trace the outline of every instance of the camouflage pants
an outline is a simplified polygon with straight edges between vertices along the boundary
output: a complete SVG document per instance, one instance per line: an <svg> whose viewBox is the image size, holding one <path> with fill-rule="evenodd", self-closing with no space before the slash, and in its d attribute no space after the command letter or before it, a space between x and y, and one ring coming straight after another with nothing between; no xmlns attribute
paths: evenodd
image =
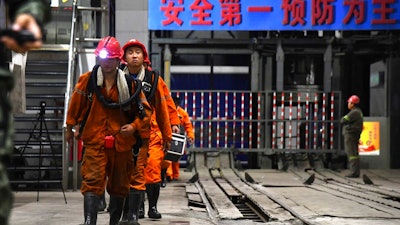
<svg viewBox="0 0 400 225"><path fill-rule="evenodd" d="M12 207L13 200L13 196L7 175L7 171L4 164L9 158L12 152L13 140L13 118L11 112L11 106L8 97L8 93L12 88L13 84L13 80L12 76L9 71L0 68L0 225L7 225Z"/></svg>
<svg viewBox="0 0 400 225"><path fill-rule="evenodd" d="M1 164L0 165L0 200L1 198L0 205L0 224L4 225L8 224L8 219L11 211L13 199L13 195L10 187L5 167Z"/></svg>

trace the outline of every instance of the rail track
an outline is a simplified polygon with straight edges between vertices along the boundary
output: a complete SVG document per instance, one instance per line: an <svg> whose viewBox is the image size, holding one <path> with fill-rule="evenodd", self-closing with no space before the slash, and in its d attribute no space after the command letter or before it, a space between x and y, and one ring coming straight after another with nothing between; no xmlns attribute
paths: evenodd
<svg viewBox="0 0 400 225"><path fill-rule="evenodd" d="M246 170L240 171L230 167L209 167L200 166L197 170L199 179L195 182L203 194L202 201L208 205L207 209L215 224L229 224L234 221L246 224L334 224L400 224L400 183L397 179L387 178L383 175L369 173L374 179L372 184L365 184L362 179L347 179L340 173L325 169L290 168L286 171L270 170ZM396 171L399 175L400 171Z"/></svg>

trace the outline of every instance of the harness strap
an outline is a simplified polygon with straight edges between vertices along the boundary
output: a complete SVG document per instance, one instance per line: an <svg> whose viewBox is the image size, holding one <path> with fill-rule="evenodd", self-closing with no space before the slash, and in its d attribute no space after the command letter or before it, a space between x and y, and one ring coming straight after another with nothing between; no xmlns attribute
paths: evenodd
<svg viewBox="0 0 400 225"><path fill-rule="evenodd" d="M133 79L129 76L125 74L125 78L129 88L129 92L132 93L132 82L135 82L135 92L131 95L129 99L121 103L110 102L106 100L104 96L101 92L99 87L97 85L97 72L100 66L101 65L95 65L92 71L89 79L87 88L88 94L88 99L90 103L89 107L81 123L80 129L80 133L82 133L84 127L90 112L92 104L93 97L93 93L95 93L97 97L104 106L108 108L115 109L122 108L130 105L135 99L139 110L139 116L142 120L145 115L144 107L139 97L141 90L141 80ZM128 115L129 117L133 119L133 116Z"/></svg>

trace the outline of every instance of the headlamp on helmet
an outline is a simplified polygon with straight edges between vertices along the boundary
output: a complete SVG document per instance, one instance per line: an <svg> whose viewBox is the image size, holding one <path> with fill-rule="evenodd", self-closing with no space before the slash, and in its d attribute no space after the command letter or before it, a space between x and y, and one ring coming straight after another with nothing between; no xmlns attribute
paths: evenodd
<svg viewBox="0 0 400 225"><path fill-rule="evenodd" d="M99 54L99 58L104 59L106 59L108 55L108 51L105 49L101 49L103 50L100 50Z"/></svg>

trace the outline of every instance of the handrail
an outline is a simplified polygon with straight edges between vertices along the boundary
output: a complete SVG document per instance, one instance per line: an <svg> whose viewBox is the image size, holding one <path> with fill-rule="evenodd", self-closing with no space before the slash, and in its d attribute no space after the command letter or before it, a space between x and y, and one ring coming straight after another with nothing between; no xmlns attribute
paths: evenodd
<svg viewBox="0 0 400 225"><path fill-rule="evenodd" d="M62 147L63 151L63 176L64 178L68 177L68 157L66 153L68 152L67 148L68 146L65 140L66 121L69 102L71 92L75 74L75 43L77 12L77 0L74 0L72 6L73 6L72 17L71 29L70 46L68 54L68 68L67 83L66 87L64 107L63 122L63 126L62 137L63 143ZM68 181L67 179L63 179L63 186L66 190Z"/></svg>
<svg viewBox="0 0 400 225"><path fill-rule="evenodd" d="M71 29L70 46L68 56L69 61L68 62L68 70L67 83L65 96L64 111L63 126L66 127L66 117L67 117L66 113L68 109L69 99L73 81L75 66L75 36L76 16L76 11L77 7L76 4L77 0L73 1L72 22Z"/></svg>

